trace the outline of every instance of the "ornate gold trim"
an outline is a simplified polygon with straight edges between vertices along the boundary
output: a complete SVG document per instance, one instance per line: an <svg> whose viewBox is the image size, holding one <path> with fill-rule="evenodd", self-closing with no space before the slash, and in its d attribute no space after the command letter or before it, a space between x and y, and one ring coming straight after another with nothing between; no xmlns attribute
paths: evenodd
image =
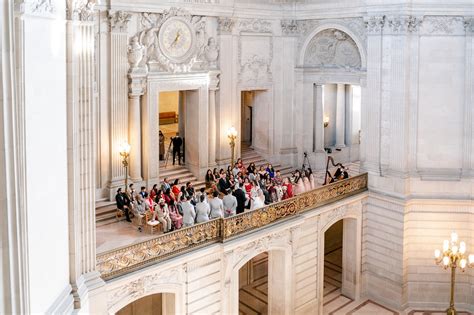
<svg viewBox="0 0 474 315"><path fill-rule="evenodd" d="M313 190L284 201L270 205L266 207L224 219L217 219L185 228L166 234L161 235L154 239L97 255L97 268L104 280L108 280L157 262L192 250L212 243L223 242L243 234L252 232L289 217L293 217L299 214L367 190L368 178L367 173L343 180Z"/></svg>

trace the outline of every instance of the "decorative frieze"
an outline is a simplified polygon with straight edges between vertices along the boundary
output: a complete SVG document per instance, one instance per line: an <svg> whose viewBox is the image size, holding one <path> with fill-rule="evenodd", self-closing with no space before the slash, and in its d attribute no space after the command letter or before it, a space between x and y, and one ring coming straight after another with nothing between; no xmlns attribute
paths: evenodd
<svg viewBox="0 0 474 315"><path fill-rule="evenodd" d="M365 20L368 35L369 34L380 34L385 24L385 16L373 16L369 17Z"/></svg>
<svg viewBox="0 0 474 315"><path fill-rule="evenodd" d="M271 33L272 31L272 23L269 21L264 20L260 19L242 19L238 21L237 29L241 32L266 33Z"/></svg>
<svg viewBox="0 0 474 315"><path fill-rule="evenodd" d="M22 13L41 16L48 16L56 14L56 8L54 2L51 0L34 0L32 1L22 1L16 2L16 10Z"/></svg>
<svg viewBox="0 0 474 315"><path fill-rule="evenodd" d="M459 16L425 16L423 22L421 29L422 35L464 35L465 29L464 18Z"/></svg>
<svg viewBox="0 0 474 315"><path fill-rule="evenodd" d="M281 24L280 22L282 33L284 35L286 35L290 36L294 35L298 35L299 31L298 24L296 20L281 20Z"/></svg>
<svg viewBox="0 0 474 315"><path fill-rule="evenodd" d="M109 10L108 15L110 26L110 30L112 31L123 32L127 32L128 23L130 20L132 16L131 14L123 11L110 11Z"/></svg>

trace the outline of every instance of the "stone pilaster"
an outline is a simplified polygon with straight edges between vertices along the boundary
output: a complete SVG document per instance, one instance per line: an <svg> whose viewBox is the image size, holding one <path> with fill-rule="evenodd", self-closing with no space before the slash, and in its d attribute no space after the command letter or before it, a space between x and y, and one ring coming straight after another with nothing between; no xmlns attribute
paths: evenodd
<svg viewBox="0 0 474 315"><path fill-rule="evenodd" d="M337 84L337 90L336 113L336 141L335 148L345 148L345 113L346 115L345 106L345 84Z"/></svg>
<svg viewBox="0 0 474 315"><path fill-rule="evenodd" d="M123 185L125 177L125 170L122 164L119 152L120 145L124 142L129 142L128 135L128 130L129 124L128 117L129 113L128 104L128 88L127 75L129 67L127 55L128 46L127 23L130 18L130 16L120 11L115 12L109 12L110 27L111 32L110 37L110 129L110 144L111 176L110 185L112 198L114 188ZM132 152L138 148L131 147Z"/></svg>
<svg viewBox="0 0 474 315"><path fill-rule="evenodd" d="M314 102L315 106L314 115L315 128L314 129L314 152L324 152L324 120L323 97L323 92L321 84L314 84L314 98L315 98Z"/></svg>
<svg viewBox="0 0 474 315"><path fill-rule="evenodd" d="M96 270L96 241L95 218L96 141L96 106L94 85L95 75L94 52L95 30L93 6L90 2L73 2L68 9L69 14L67 24L67 77L68 91L67 95L68 107L68 171L69 183L68 187L69 201L69 225L70 279L73 290L75 308L81 308L88 303L90 292L95 289L99 288L105 283L100 279L100 275Z"/></svg>
<svg viewBox="0 0 474 315"><path fill-rule="evenodd" d="M216 95L219 88L219 78L220 72L216 71L210 71L209 96L209 129L208 127L209 135L208 137L209 143L208 165L210 169L216 165L216 144L217 140L216 133L217 135L216 128Z"/></svg>

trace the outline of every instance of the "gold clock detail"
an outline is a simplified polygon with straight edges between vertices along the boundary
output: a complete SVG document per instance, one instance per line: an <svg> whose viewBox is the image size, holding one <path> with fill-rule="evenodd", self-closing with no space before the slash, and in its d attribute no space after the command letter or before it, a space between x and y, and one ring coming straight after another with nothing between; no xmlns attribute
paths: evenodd
<svg viewBox="0 0 474 315"><path fill-rule="evenodd" d="M186 21L178 17L171 18L164 22L159 31L159 41L160 49L167 58L174 62L184 62L190 57L193 52L195 35L191 25Z"/></svg>

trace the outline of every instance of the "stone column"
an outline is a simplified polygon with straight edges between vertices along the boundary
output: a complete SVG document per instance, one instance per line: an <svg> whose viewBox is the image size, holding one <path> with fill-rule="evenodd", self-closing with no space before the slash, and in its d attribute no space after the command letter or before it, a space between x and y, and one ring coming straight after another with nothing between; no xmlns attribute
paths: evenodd
<svg viewBox="0 0 474 315"><path fill-rule="evenodd" d="M185 91L181 91L179 92L178 101L178 111L179 115L178 126L178 131L179 135L181 138L185 138L185 134L186 108L186 93Z"/></svg>
<svg viewBox="0 0 474 315"><path fill-rule="evenodd" d="M337 88L336 123L336 141L335 148L345 148L345 84L337 84Z"/></svg>
<svg viewBox="0 0 474 315"><path fill-rule="evenodd" d="M216 71L210 71L209 98L209 136L208 134L209 144L208 165L210 169L216 165L216 143L217 139L216 128L216 94L218 89L220 72Z"/></svg>
<svg viewBox="0 0 474 315"><path fill-rule="evenodd" d="M111 177L109 185L110 189L110 197L112 200L116 187L123 186L125 177L125 172L119 152L120 146L123 142L129 142L128 135L128 116L129 112L128 107L128 87L127 76L129 65L127 56L128 46L127 24L132 15L119 11L109 13L109 17L111 29L110 40L110 115L110 157Z"/></svg>
<svg viewBox="0 0 474 315"><path fill-rule="evenodd" d="M141 130L140 107L140 95L129 93L129 140L131 148L129 162L130 160L130 176L133 182L138 182L142 180L141 173Z"/></svg>
<svg viewBox="0 0 474 315"><path fill-rule="evenodd" d="M324 117L323 100L322 85L318 84L314 84L314 102L315 106L314 115L314 121L315 125L314 132L314 152L324 152Z"/></svg>

